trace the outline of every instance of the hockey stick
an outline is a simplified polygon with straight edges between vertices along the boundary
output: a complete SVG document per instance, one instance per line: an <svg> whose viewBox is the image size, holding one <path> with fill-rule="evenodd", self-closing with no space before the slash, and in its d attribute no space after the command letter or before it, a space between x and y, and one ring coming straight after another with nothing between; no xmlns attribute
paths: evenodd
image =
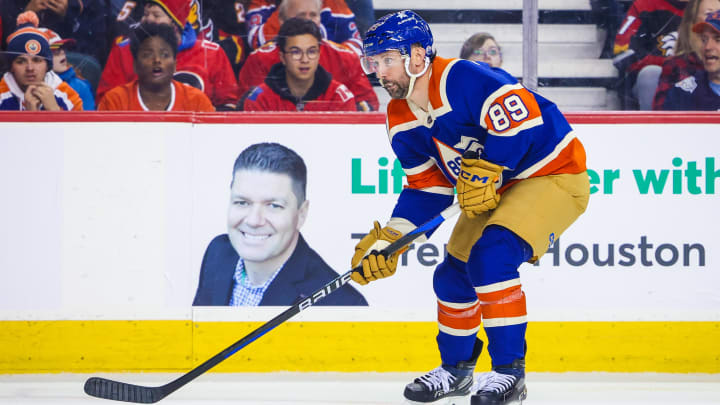
<svg viewBox="0 0 720 405"><path fill-rule="evenodd" d="M279 325L302 311L307 309L325 297L336 291L350 281L352 272L362 270L361 265L356 268L350 270L331 281L308 297L294 304L289 308L241 339L180 377L164 385L156 387L139 386L98 377L91 377L85 382L84 391L89 395L104 399L137 403L154 403L161 400L207 371ZM394 253L412 242L423 234L438 227L443 221L459 213L460 209L457 203L444 210L437 216L402 237L385 248L380 252L386 255Z"/></svg>

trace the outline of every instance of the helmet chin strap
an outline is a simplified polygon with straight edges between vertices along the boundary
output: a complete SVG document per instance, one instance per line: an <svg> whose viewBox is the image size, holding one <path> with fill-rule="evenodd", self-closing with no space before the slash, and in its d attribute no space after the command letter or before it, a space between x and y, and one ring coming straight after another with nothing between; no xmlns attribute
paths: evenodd
<svg viewBox="0 0 720 405"><path fill-rule="evenodd" d="M405 97L408 100L413 91L414 86L416 79L424 74L428 69L430 65L430 60L426 55L424 59L425 63L424 69L420 72L416 74L412 74L409 69L410 63L410 58L408 55L405 59L405 69L406 73L410 76L410 80L407 93Z"/></svg>

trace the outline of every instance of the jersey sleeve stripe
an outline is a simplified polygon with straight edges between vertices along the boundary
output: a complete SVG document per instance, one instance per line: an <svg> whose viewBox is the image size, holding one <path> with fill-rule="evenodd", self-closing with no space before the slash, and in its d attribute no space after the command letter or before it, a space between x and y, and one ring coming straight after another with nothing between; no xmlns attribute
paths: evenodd
<svg viewBox="0 0 720 405"><path fill-rule="evenodd" d="M556 146L554 150L538 162L516 175L511 179L525 179L533 176L564 173L569 173L576 174L586 170L585 163L585 153L584 149L573 131L570 131Z"/></svg>
<svg viewBox="0 0 720 405"><path fill-rule="evenodd" d="M544 121L541 116L539 116L533 119L523 121L519 126L515 126L511 127L508 131L502 132L497 132L488 128L488 133L492 134L492 135L508 137L516 135L520 131L542 125Z"/></svg>
<svg viewBox="0 0 720 405"><path fill-rule="evenodd" d="M434 165L426 170L417 174L409 174L406 172L408 184L408 187L415 189L427 189L433 187L450 188L451 190L454 186L445 176L438 166Z"/></svg>
<svg viewBox="0 0 720 405"><path fill-rule="evenodd" d="M431 187L427 187L418 190L431 193L454 196L454 187L440 187L435 186Z"/></svg>
<svg viewBox="0 0 720 405"><path fill-rule="evenodd" d="M407 169L403 169L407 176L419 174L429 169L435 165L435 163L434 159L429 159L429 160L422 164L418 166L411 168Z"/></svg>

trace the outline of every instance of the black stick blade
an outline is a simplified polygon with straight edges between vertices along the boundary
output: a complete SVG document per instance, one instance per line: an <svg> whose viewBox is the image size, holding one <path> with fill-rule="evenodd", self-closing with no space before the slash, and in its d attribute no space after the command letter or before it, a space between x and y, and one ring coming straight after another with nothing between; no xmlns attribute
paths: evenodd
<svg viewBox="0 0 720 405"><path fill-rule="evenodd" d="M147 387L124 383L97 377L91 377L86 382L84 386L85 393L92 396L104 399L136 403L155 403L165 397L163 393L162 387Z"/></svg>

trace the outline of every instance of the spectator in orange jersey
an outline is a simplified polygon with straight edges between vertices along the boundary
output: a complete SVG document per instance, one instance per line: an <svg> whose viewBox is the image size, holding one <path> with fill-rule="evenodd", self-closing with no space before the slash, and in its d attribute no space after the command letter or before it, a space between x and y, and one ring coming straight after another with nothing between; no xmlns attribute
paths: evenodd
<svg viewBox="0 0 720 405"><path fill-rule="evenodd" d="M207 96L201 90L172 79L176 66L177 44L173 30L170 26L163 24L151 24L147 23L141 25L131 34L130 45L134 62L134 68L138 78L129 83L117 87L107 92L98 105L98 110L141 111L210 111L215 110Z"/></svg>
<svg viewBox="0 0 720 405"><path fill-rule="evenodd" d="M320 66L330 73L334 79L343 84L355 95L357 111L377 111L379 107L379 101L367 77L362 69L357 56L353 51L344 46L323 38L321 42L319 61ZM276 41L271 40L249 55L240 72L238 82L241 94L246 93L249 89L262 83L268 75L272 66L280 62L280 53ZM317 19L313 20L314 15L319 15L321 11L319 4L316 0L285 0L299 5L279 14L280 23L284 23L287 18L299 17L314 21L318 24Z"/></svg>
<svg viewBox="0 0 720 405"><path fill-rule="evenodd" d="M331 75L319 65L320 44L322 39L321 33L317 25L311 21L299 18L288 19L281 27L277 39L280 52L281 63L274 65L264 83L250 91L241 102L245 111L355 111L355 102L353 94L342 84L332 79Z"/></svg>
<svg viewBox="0 0 720 405"><path fill-rule="evenodd" d="M44 33L38 29L38 17L32 10L19 14L17 21L17 30L8 36L7 43L7 53L11 69L3 75L0 81L0 110L10 111L15 110L42 111L82 110L82 101L77 92L52 71L53 57L49 42Z"/></svg>
<svg viewBox="0 0 720 405"><path fill-rule="evenodd" d="M232 69L225 53L216 43L198 38L191 24L187 23L191 0L150 0L145 5L142 23L152 23L165 24L173 27L178 45L176 80L189 84L205 92L216 108L222 110L233 109L240 95ZM133 60L128 41L126 39L113 47L101 77L97 92L99 100L109 90L116 86L128 83L136 78Z"/></svg>

